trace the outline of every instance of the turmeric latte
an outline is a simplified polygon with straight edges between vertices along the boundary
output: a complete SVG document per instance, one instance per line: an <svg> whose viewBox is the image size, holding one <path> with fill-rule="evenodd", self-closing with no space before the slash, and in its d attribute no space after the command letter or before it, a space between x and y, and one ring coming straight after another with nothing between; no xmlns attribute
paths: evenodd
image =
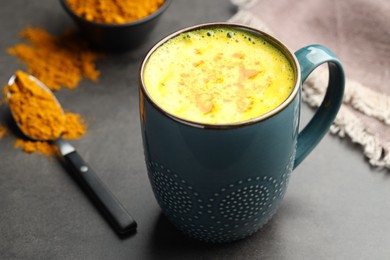
<svg viewBox="0 0 390 260"><path fill-rule="evenodd" d="M153 101L166 111L178 117L199 123L216 124L224 124L241 122L258 117L271 111L283 103L293 90L295 83L295 76L293 68L285 55L269 42L248 32L231 28L220 27L212 29L201 29L180 34L162 45L153 52L146 63L143 78L146 90Z"/></svg>

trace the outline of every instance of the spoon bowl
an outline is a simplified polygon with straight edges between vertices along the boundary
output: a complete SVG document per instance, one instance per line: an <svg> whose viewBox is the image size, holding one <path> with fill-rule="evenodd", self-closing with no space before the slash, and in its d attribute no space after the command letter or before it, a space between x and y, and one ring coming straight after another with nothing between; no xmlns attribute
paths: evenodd
<svg viewBox="0 0 390 260"><path fill-rule="evenodd" d="M61 114L62 115L59 115L65 119L65 114L63 110L61 105L56 97L50 89L43 83L35 77L31 75L28 75L29 79L35 82L40 88L44 90L51 96L52 100L56 103ZM29 139L36 141L54 141L58 138L45 138L33 136L28 132L26 130L21 124L15 115L14 111L11 106L11 112L12 116L15 120L16 124L21 132ZM11 86L16 83L16 79L17 79L16 75L12 75L9 80L8 82L8 86ZM6 94L6 99L10 99L12 95L8 88L8 90ZM65 128L64 124L59 127L61 127L60 131L61 133L63 132ZM60 136L57 137L60 138Z"/></svg>

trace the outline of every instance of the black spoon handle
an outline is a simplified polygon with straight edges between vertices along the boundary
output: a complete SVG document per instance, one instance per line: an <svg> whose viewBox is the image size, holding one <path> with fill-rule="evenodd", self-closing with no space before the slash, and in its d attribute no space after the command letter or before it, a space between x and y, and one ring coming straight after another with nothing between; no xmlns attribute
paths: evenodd
<svg viewBox="0 0 390 260"><path fill-rule="evenodd" d="M123 235L136 229L137 224L131 215L126 210L112 193L108 189L95 173L76 151L74 151L65 155L64 156L65 161L72 167L77 178L81 183L97 205L106 215L113 225L116 231L121 235Z"/></svg>

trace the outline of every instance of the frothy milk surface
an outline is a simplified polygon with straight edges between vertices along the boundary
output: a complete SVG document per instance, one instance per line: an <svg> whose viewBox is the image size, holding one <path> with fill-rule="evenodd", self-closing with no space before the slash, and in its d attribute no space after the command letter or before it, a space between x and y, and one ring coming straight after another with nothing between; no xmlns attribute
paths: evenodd
<svg viewBox="0 0 390 260"><path fill-rule="evenodd" d="M295 77L293 69L290 63L283 53L266 41L247 32L229 28L216 28L212 29L204 29L183 33L171 39L158 48L150 57L146 64L143 77L146 89L153 101L166 111L176 116L195 122L211 124L222 124L235 123L258 117L274 109L282 103L291 93L295 83Z"/></svg>

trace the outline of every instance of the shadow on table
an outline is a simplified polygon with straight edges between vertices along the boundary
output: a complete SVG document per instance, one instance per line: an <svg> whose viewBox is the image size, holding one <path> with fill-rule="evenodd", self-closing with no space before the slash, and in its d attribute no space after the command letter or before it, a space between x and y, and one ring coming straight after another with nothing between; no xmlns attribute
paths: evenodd
<svg viewBox="0 0 390 260"><path fill-rule="evenodd" d="M228 257L232 259L251 259L263 256L273 256L278 250L278 242L280 235L278 224L278 213L263 228L253 235L244 239L228 243L218 244L205 243L188 237L175 228L163 214L161 213L156 220L148 249L152 255L153 259L190 259L211 256L218 259Z"/></svg>

